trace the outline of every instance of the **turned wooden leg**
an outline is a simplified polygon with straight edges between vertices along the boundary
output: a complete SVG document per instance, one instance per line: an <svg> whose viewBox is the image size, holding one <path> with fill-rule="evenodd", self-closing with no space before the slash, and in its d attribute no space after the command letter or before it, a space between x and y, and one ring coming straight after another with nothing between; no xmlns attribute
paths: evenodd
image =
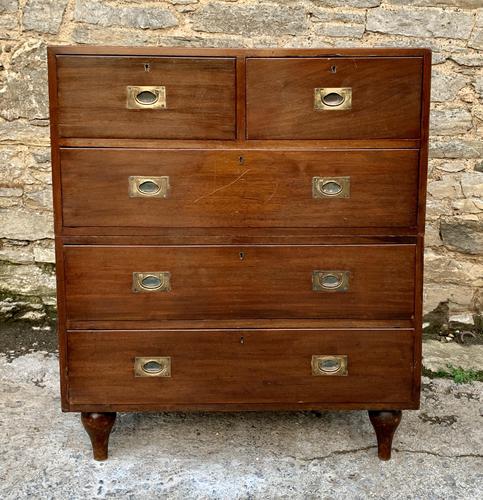
<svg viewBox="0 0 483 500"><path fill-rule="evenodd" d="M81 412L81 421L90 438L92 445L94 459L100 461L106 460L108 457L108 443L110 434L116 418L116 412L111 412L101 413Z"/></svg>
<svg viewBox="0 0 483 500"><path fill-rule="evenodd" d="M373 411L369 410L369 417L377 437L378 447L378 457L382 460L389 460L391 457L391 451L393 436L401 420L402 412L399 410L393 410Z"/></svg>

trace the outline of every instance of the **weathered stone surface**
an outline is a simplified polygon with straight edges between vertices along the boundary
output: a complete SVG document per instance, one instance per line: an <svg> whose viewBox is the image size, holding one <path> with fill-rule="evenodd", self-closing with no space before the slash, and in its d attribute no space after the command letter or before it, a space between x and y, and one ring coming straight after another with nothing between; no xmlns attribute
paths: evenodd
<svg viewBox="0 0 483 500"><path fill-rule="evenodd" d="M435 109L431 110L430 123L431 127L430 132L435 135L447 135L462 134L468 131L472 128L472 116L470 112L461 108L454 108L450 109Z"/></svg>
<svg viewBox="0 0 483 500"><path fill-rule="evenodd" d="M483 160L479 162L475 165L474 170L478 172L483 172Z"/></svg>
<svg viewBox="0 0 483 500"><path fill-rule="evenodd" d="M309 14L311 21L315 23L330 22L346 23L357 24L365 24L365 11L346 11L330 9L321 9L317 8L315 9L310 9Z"/></svg>
<svg viewBox="0 0 483 500"><path fill-rule="evenodd" d="M476 25L473 31L470 39L468 43L468 46L475 49L482 50L483 48L483 4L480 4L481 9L478 12L476 23Z"/></svg>
<svg viewBox="0 0 483 500"><path fill-rule="evenodd" d="M464 195L469 198L473 197L478 198L483 200L483 174L476 172L472 172L470 173L464 173L461 177L461 184Z"/></svg>
<svg viewBox="0 0 483 500"><path fill-rule="evenodd" d="M18 143L26 145L39 146L49 144L50 140L48 127L32 125L24 120L6 121L0 120L0 143Z"/></svg>
<svg viewBox="0 0 483 500"><path fill-rule="evenodd" d="M381 4L382 0L314 0L315 4L325 7L343 7L366 8L370 8L377 7Z"/></svg>
<svg viewBox="0 0 483 500"><path fill-rule="evenodd" d="M466 370L480 370L483 365L483 345L464 346L453 343L445 343L438 341L431 340L423 344L423 361L424 367L434 372L441 370L447 371L449 365L462 368Z"/></svg>
<svg viewBox="0 0 483 500"><path fill-rule="evenodd" d="M10 240L0 240L0 261L7 261L11 263L21 264L24 263L30 263L34 261L33 249L28 241Z"/></svg>
<svg viewBox="0 0 483 500"><path fill-rule="evenodd" d="M428 182L427 190L430 195L436 198L454 198L458 197L462 195L459 179L451 176L447 176L442 179Z"/></svg>
<svg viewBox="0 0 483 500"><path fill-rule="evenodd" d="M43 240L33 243L33 254L35 262L46 263L55 263L55 247L54 240Z"/></svg>
<svg viewBox="0 0 483 500"><path fill-rule="evenodd" d="M431 7L452 7L466 9L476 9L482 6L481 0L386 0L386 3L395 5L406 6Z"/></svg>
<svg viewBox="0 0 483 500"><path fill-rule="evenodd" d="M439 234L439 222L437 223L427 221L425 231L425 243L427 247L436 247L442 245L442 241Z"/></svg>
<svg viewBox="0 0 483 500"><path fill-rule="evenodd" d="M480 158L483 153L483 142L476 140L467 140L449 139L443 140L430 140L430 157L435 158Z"/></svg>
<svg viewBox="0 0 483 500"><path fill-rule="evenodd" d="M55 34L58 33L62 20L62 19L68 0L28 0L24 8L22 21L24 30Z"/></svg>
<svg viewBox="0 0 483 500"><path fill-rule="evenodd" d="M453 201L453 207L457 215L459 214L463 215L464 214L483 214L483 198L471 198L469 199L461 199Z"/></svg>
<svg viewBox="0 0 483 500"><path fill-rule="evenodd" d="M480 98L483 99L483 75L476 77L474 86L476 91L479 95Z"/></svg>
<svg viewBox="0 0 483 500"><path fill-rule="evenodd" d="M108 3L103 1L95 0L77 0L75 5L74 20L96 25L109 26L120 26L145 29L160 29L172 27L178 25L177 17L168 9L164 6L148 7L143 6L139 7L127 7Z"/></svg>
<svg viewBox="0 0 483 500"><path fill-rule="evenodd" d="M37 119L45 119L49 117L48 108L47 74L46 65L46 45L40 41L23 43L12 55L11 63L4 82L0 90L0 95L4 104L0 109L0 116L8 120L13 120L18 118Z"/></svg>
<svg viewBox="0 0 483 500"><path fill-rule="evenodd" d="M430 250L426 250L425 255L425 273L426 279L440 283L454 284L463 283L477 287L483 286L483 265L469 261L455 260L452 255L440 254Z"/></svg>
<svg viewBox="0 0 483 500"><path fill-rule="evenodd" d="M46 188L35 186L31 186L24 192L25 205L30 208L44 210L53 210L53 205L52 190L50 187Z"/></svg>
<svg viewBox="0 0 483 500"><path fill-rule="evenodd" d="M33 264L15 264L0 262L0 292L7 293L38 296L45 295L51 295L55 293L55 275L52 266L46 269Z"/></svg>
<svg viewBox="0 0 483 500"><path fill-rule="evenodd" d="M466 220L458 218L446 220L441 221L441 235L444 245L460 252L465 253L478 255L483 253L483 221L476 221Z"/></svg>
<svg viewBox="0 0 483 500"><path fill-rule="evenodd" d="M365 30L364 25L354 25L338 23L325 23L316 27L315 32L318 36L340 37L355 38L361 38L363 35Z"/></svg>
<svg viewBox="0 0 483 500"><path fill-rule="evenodd" d="M47 212L42 213L21 209L16 209L0 210L0 238L35 241L36 240L53 237L53 218L51 213Z"/></svg>
<svg viewBox="0 0 483 500"><path fill-rule="evenodd" d="M473 27L474 19L470 13L456 10L452 11L432 8L424 9L391 10L382 8L369 10L367 16L367 30L381 33L385 33L399 35L423 37L447 37L459 39L467 39L469 36Z"/></svg>
<svg viewBox="0 0 483 500"><path fill-rule="evenodd" d="M226 4L221 3L207 3L192 14L192 24L195 31L238 34L246 36L255 35L282 35L289 34L294 35L302 33L308 28L304 7L280 5L265 3L239 5L235 4Z"/></svg>
<svg viewBox="0 0 483 500"><path fill-rule="evenodd" d="M479 53L471 53L467 52L465 53L455 53L451 54L450 59L462 66L474 67L479 66L483 66L483 55Z"/></svg>
<svg viewBox="0 0 483 500"><path fill-rule="evenodd" d="M449 303L450 310L459 312L469 310L473 308L473 298L475 291L471 287L460 284L451 285L438 283L431 283L428 279L425 283L423 293L423 304L424 314L427 314L437 308L440 303Z"/></svg>
<svg viewBox="0 0 483 500"><path fill-rule="evenodd" d="M456 73L446 73L440 68L433 68L432 74L431 91L431 100L435 102L447 102L456 99L458 92L467 84L468 80L466 76Z"/></svg>
<svg viewBox="0 0 483 500"><path fill-rule="evenodd" d="M11 12L15 12L18 8L18 0L0 0L0 13Z"/></svg>

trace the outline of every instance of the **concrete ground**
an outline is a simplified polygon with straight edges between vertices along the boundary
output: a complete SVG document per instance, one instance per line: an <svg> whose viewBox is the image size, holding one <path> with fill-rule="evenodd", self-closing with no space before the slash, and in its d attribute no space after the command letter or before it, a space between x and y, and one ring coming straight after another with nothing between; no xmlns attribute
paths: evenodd
<svg viewBox="0 0 483 500"><path fill-rule="evenodd" d="M457 385L446 379L424 379L421 411L406 411L394 441L393 460L380 462L376 457L375 437L365 412L205 414L120 414L111 438L110 460L100 463L92 460L89 442L76 413L61 414L59 406L57 358L52 354L32 352L18 357L0 356L0 498L5 500L29 498L40 499L83 499L110 498L147 500L157 498L182 499L363 499L367 498L396 499L478 499L483 497L483 401L483 383Z"/></svg>

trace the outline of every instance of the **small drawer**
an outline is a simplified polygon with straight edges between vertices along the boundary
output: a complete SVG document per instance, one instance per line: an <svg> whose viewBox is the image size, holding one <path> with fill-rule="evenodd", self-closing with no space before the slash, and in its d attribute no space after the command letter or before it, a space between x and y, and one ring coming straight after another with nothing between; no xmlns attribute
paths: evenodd
<svg viewBox="0 0 483 500"><path fill-rule="evenodd" d="M162 410L162 405L191 404L197 405L222 403L265 404L271 403L298 404L329 404L411 403L413 372L414 330L349 330L246 330L196 331L192 330L162 331L72 331L67 333L68 346L69 390L70 404L155 405Z"/></svg>
<svg viewBox="0 0 483 500"><path fill-rule="evenodd" d="M57 56L58 86L58 117L59 135L63 137L116 138L205 139L235 139L235 60L231 58L151 57Z"/></svg>
<svg viewBox="0 0 483 500"><path fill-rule="evenodd" d="M105 320L246 319L295 318L409 319L413 316L414 300L415 245L395 245L255 246L69 246L64 247L65 263L67 316L71 320Z"/></svg>
<svg viewBox="0 0 483 500"><path fill-rule="evenodd" d="M63 206L63 222L65 226L130 227L375 227L412 227L416 225L418 190L418 151L408 150L335 151L191 151L96 149L66 149L61 150Z"/></svg>
<svg viewBox="0 0 483 500"><path fill-rule="evenodd" d="M353 58L336 57L328 58L247 58L246 90L247 94L247 139L416 139L420 137L420 120L422 92L422 58L416 57Z"/></svg>

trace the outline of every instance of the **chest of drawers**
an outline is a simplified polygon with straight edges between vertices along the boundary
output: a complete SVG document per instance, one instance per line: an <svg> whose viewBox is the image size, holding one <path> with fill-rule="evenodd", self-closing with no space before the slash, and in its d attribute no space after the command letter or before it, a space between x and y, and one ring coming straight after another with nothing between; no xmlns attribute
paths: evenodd
<svg viewBox="0 0 483 500"><path fill-rule="evenodd" d="M420 391L422 266L428 134L430 53L427 49L245 50L84 47L50 47L48 53L55 216L62 410L80 412L97 460L106 459L109 435L118 411L208 410L213 411L367 409L377 435L379 458L389 459L392 439L404 409L418 408Z"/></svg>

